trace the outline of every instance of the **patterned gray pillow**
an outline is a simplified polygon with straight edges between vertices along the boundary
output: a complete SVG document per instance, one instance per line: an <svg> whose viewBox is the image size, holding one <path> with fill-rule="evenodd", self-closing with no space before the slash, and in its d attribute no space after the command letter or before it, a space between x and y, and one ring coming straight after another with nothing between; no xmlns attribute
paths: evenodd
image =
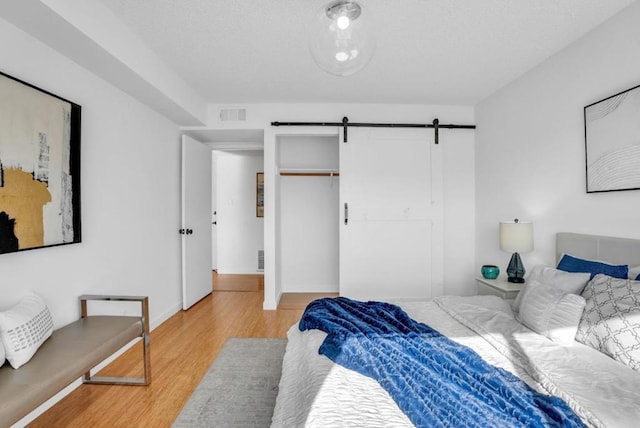
<svg viewBox="0 0 640 428"><path fill-rule="evenodd" d="M586 301L586 305L576 335L576 340L594 348L625 364L635 370L640 371L640 282L627 279L617 279L599 273L587 285L582 294Z"/></svg>

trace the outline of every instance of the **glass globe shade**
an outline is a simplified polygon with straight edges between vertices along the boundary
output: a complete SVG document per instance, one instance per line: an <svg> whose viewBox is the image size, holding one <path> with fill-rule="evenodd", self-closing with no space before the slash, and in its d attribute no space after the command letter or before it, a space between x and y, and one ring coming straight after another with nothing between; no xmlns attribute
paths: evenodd
<svg viewBox="0 0 640 428"><path fill-rule="evenodd" d="M376 43L372 29L373 25L370 13L357 1L334 0L317 11L310 26L309 33L309 47L314 60L320 68L329 73L338 76L347 76L356 73L369 63L375 51Z"/></svg>

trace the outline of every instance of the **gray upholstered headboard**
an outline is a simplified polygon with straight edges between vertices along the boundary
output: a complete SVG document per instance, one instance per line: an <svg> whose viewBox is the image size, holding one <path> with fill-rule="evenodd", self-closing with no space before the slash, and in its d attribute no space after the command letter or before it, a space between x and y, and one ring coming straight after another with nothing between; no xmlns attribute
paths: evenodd
<svg viewBox="0 0 640 428"><path fill-rule="evenodd" d="M559 261L563 253L567 253L579 257L587 259L603 261L613 264L626 264L630 266L640 266L640 240L634 239L620 238L572 233L561 232L556 234L556 261Z"/></svg>

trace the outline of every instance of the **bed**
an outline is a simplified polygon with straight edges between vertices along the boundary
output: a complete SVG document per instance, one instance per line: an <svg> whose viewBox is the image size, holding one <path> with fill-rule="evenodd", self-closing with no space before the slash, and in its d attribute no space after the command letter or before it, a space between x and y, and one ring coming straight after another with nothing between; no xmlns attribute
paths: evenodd
<svg viewBox="0 0 640 428"><path fill-rule="evenodd" d="M563 426L636 427L640 422L640 323L640 240L627 239L558 232L556 241L558 266L536 267L528 274L526 286L515 301L506 301L494 296L441 297L426 301L390 301L420 325L428 325L447 338L441 339L466 349L471 349L495 370L516 379L529 394L549 398L568 408L577 423L571 423L565 414L557 421L516 423L477 416L471 422L459 418L474 404L463 394L450 409L438 409L444 388L431 388L420 398L425 413L437 413L429 423L407 410L404 398L398 400L398 391L386 385L390 382L376 380L369 374L346 368L343 360L338 364L318 352L322 345L337 335L313 328L301 331L297 324L290 329L272 427L399 427L422 426ZM619 334L627 336L613 340L602 336ZM620 320L618 312L606 314L606 308L624 312ZM419 373L423 369L414 367L405 371ZM347 364L351 358L345 351Z"/></svg>

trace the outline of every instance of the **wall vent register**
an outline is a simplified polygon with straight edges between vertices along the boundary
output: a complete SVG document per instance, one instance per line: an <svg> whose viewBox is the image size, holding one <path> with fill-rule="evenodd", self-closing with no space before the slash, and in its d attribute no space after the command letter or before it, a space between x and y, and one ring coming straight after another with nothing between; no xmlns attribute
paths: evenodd
<svg viewBox="0 0 640 428"><path fill-rule="evenodd" d="M260 271L264 270L264 250L258 250L258 270Z"/></svg>
<svg viewBox="0 0 640 428"><path fill-rule="evenodd" d="M246 121L246 108L224 108L220 110L219 118L221 122L238 121Z"/></svg>

